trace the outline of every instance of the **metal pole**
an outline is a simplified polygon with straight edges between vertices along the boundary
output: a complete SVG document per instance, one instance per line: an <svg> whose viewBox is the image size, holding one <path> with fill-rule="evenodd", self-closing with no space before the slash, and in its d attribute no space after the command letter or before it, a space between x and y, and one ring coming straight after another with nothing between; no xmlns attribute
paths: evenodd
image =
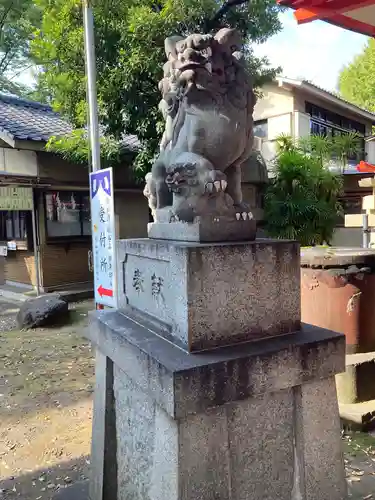
<svg viewBox="0 0 375 500"><path fill-rule="evenodd" d="M89 142L90 146L92 171L100 170L100 138L98 116L97 94L96 85L96 64L95 51L94 28L94 23L92 7L90 5L90 0L83 0L83 14L84 30L85 52L86 65L87 85L87 96L89 111Z"/></svg>
<svg viewBox="0 0 375 500"><path fill-rule="evenodd" d="M368 214L363 214L363 248L369 248L369 233L368 218Z"/></svg>
<svg viewBox="0 0 375 500"><path fill-rule="evenodd" d="M89 143L89 153L91 156L91 169L89 163L89 167L92 173L101 169L100 158L100 137L98 117L97 92L96 85L96 64L95 49L94 26L94 21L92 8L90 4L90 0L83 0L83 14L84 34L85 56L86 65L87 87L88 115ZM103 309L102 304L96 304L96 309ZM94 247L93 235L92 242Z"/></svg>
<svg viewBox="0 0 375 500"><path fill-rule="evenodd" d="M35 266L36 280L36 288L37 296L40 296L40 279L39 256L39 252L37 234L37 226L36 222L35 207L33 202L32 211L32 229L33 235L34 257Z"/></svg>

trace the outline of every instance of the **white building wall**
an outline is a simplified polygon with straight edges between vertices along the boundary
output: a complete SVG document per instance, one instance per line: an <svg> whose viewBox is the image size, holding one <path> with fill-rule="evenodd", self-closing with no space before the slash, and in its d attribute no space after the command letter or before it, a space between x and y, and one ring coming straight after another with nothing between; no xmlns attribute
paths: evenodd
<svg viewBox="0 0 375 500"><path fill-rule="evenodd" d="M293 112L294 106L294 97L292 93L273 84L269 85L265 85L262 89L262 94L255 106L253 115L254 121L262 120Z"/></svg>
<svg viewBox="0 0 375 500"><path fill-rule="evenodd" d="M310 116L303 112L296 111L293 115L293 136L297 139L302 137L306 137L310 135Z"/></svg>
<svg viewBox="0 0 375 500"><path fill-rule="evenodd" d="M37 158L36 153L32 151L22 150L16 150L8 148L0 148L0 171L5 172L9 174L13 174L27 176L37 176Z"/></svg>
<svg viewBox="0 0 375 500"><path fill-rule="evenodd" d="M262 153L263 157L268 164L273 160L276 154L277 150L277 146L276 139L281 135L285 135L290 136L293 132L293 113L287 113L285 114L276 116L268 118L268 138L262 142Z"/></svg>
<svg viewBox="0 0 375 500"><path fill-rule="evenodd" d="M372 142L366 142L366 150L367 156L366 161L371 164L375 164L375 141L370 141Z"/></svg>

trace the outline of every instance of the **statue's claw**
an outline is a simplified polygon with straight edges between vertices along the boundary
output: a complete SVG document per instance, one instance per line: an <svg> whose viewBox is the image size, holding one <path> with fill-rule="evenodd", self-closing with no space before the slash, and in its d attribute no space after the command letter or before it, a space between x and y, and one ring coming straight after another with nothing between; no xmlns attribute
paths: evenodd
<svg viewBox="0 0 375 500"><path fill-rule="evenodd" d="M215 180L212 182L207 182L205 186L206 193L207 192L211 193L216 192L221 192L226 190L228 184L226 180Z"/></svg>
<svg viewBox="0 0 375 500"><path fill-rule="evenodd" d="M253 218L253 214L250 212L243 212L241 213L237 212L236 214L236 218L238 221L242 219L243 220L252 220Z"/></svg>

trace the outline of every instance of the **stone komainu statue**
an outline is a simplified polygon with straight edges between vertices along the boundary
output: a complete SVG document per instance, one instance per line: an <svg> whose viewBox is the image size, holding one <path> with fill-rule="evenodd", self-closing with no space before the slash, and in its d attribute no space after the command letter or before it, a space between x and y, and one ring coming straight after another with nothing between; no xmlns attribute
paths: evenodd
<svg viewBox="0 0 375 500"><path fill-rule="evenodd" d="M215 36L194 34L184 38L176 36L166 38L165 49L168 60L164 66L164 77L158 86L163 96L159 106L165 120L165 131L161 142L159 155L146 179L145 191L155 222L172 222L177 221L194 222L197 217L208 215L233 217L238 220L253 217L242 200L241 181L241 167L248 159L252 151L253 137L253 124L252 117L255 100L251 78L246 69L241 48L242 44L240 36L235 30L226 28L220 30Z"/></svg>

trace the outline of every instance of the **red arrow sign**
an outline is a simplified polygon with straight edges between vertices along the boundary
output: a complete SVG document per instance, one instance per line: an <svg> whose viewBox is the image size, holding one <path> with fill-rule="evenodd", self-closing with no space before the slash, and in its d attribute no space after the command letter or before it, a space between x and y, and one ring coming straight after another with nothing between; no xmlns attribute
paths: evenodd
<svg viewBox="0 0 375 500"><path fill-rule="evenodd" d="M110 290L102 287L104 286L100 285L97 290L100 296L102 297L104 296L109 297L113 297L113 290Z"/></svg>

